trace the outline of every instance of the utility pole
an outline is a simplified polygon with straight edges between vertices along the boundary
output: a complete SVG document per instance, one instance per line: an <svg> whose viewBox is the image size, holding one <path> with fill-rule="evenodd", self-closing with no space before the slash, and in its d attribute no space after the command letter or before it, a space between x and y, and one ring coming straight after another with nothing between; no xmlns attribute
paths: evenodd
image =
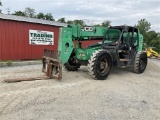
<svg viewBox="0 0 160 120"><path fill-rule="evenodd" d="M8 8L6 9L8 14L10 14L10 8Z"/></svg>

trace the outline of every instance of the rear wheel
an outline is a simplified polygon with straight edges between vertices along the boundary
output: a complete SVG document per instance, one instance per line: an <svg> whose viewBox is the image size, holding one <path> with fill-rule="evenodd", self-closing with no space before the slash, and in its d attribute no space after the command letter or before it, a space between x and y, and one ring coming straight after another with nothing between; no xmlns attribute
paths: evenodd
<svg viewBox="0 0 160 120"><path fill-rule="evenodd" d="M112 58L111 56L107 51L103 50L99 50L95 52L94 52L89 60L88 67L89 74L95 79L101 80L105 80L108 76L112 66Z"/></svg>
<svg viewBox="0 0 160 120"><path fill-rule="evenodd" d="M76 58L74 54L72 53L67 63L65 64L64 65L65 68L69 71L76 71L80 68L80 64L76 62Z"/></svg>
<svg viewBox="0 0 160 120"><path fill-rule="evenodd" d="M135 59L133 69L134 72L139 74L144 72L146 68L147 64L147 54L144 52L138 52Z"/></svg>

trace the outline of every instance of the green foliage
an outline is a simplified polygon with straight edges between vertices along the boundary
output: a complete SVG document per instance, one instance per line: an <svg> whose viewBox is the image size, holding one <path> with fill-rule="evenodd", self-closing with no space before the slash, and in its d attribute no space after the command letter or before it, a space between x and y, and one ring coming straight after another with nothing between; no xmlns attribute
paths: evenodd
<svg viewBox="0 0 160 120"><path fill-rule="evenodd" d="M69 20L65 23L69 24L73 24L75 22L70 20Z"/></svg>
<svg viewBox="0 0 160 120"><path fill-rule="evenodd" d="M150 29L151 25L150 22L146 21L148 20L142 19L140 20L139 20L137 25L135 27L139 29L141 34L142 34L144 38L144 42L147 44L148 44L147 41L148 43L147 38L147 33Z"/></svg>
<svg viewBox="0 0 160 120"><path fill-rule="evenodd" d="M25 16L25 12L20 11L16 11L11 15L23 16Z"/></svg>
<svg viewBox="0 0 160 120"><path fill-rule="evenodd" d="M77 20L77 19L72 22L77 25L78 24L82 25L80 26L85 26L85 24L83 20Z"/></svg>
<svg viewBox="0 0 160 120"><path fill-rule="evenodd" d="M158 53L160 53L160 36L158 35L154 40L153 38L149 44L151 47L157 47L155 48Z"/></svg>
<svg viewBox="0 0 160 120"><path fill-rule="evenodd" d="M103 23L102 21L102 26L105 27L107 27L111 25L111 21L107 20L106 19Z"/></svg>
<svg viewBox="0 0 160 120"><path fill-rule="evenodd" d="M138 21L137 27L141 32L145 32L149 31L151 26L150 22L146 21L148 20L142 19Z"/></svg>
<svg viewBox="0 0 160 120"><path fill-rule="evenodd" d="M65 23L70 24L77 24L75 25L80 24L81 26L85 26L85 24L83 20L79 20L77 19L72 21L70 20L69 20Z"/></svg>
<svg viewBox="0 0 160 120"><path fill-rule="evenodd" d="M12 61L10 60L5 62L7 63L6 64L7 66L11 66L12 65Z"/></svg>
<svg viewBox="0 0 160 120"><path fill-rule="evenodd" d="M16 11L13 13L11 14L13 15L22 16L31 17L29 18L34 18L35 16L35 10L29 7L25 8L25 11Z"/></svg>
<svg viewBox="0 0 160 120"><path fill-rule="evenodd" d="M105 27L109 27L111 25L111 21L107 20L105 20L100 24L95 24L94 26L98 27L102 26Z"/></svg>
<svg viewBox="0 0 160 120"><path fill-rule="evenodd" d="M147 33L146 31L146 36L145 43L149 45L151 44L152 40L156 40L158 36L158 35L159 34L154 31L148 31Z"/></svg>
<svg viewBox="0 0 160 120"><path fill-rule="evenodd" d="M52 15L51 13L47 13L45 16L45 19L48 20L55 21L55 20Z"/></svg>
<svg viewBox="0 0 160 120"><path fill-rule="evenodd" d="M36 15L35 9L33 9L29 7L25 8L25 11L16 11L13 13L11 14L19 16L24 16L32 18L35 18L47 20L55 21L55 20L52 15L51 13L43 14L45 13L40 12ZM77 19L73 20L68 20L67 23L64 17L59 19L58 18L58 22L70 24L77 24L75 25L79 24L83 27L84 26L86 26L84 21L82 20ZM101 26L108 27L111 23L112 22L108 20L104 20L106 21L102 22L102 25L98 24L96 25L92 25L95 26Z"/></svg>
<svg viewBox="0 0 160 120"><path fill-rule="evenodd" d="M66 23L65 18L61 18L57 20L59 21L57 22Z"/></svg>
<svg viewBox="0 0 160 120"><path fill-rule="evenodd" d="M12 15L23 16L33 18L35 18L47 20L55 21L55 20L52 15L51 13L43 14L45 13L39 12L36 16L35 12L36 14L35 9L33 9L29 7L28 7L24 9L26 10L24 11L16 11L13 13L12 14Z"/></svg>
<svg viewBox="0 0 160 120"><path fill-rule="evenodd" d="M100 27L102 25L99 24L97 24L93 26L97 27Z"/></svg>
<svg viewBox="0 0 160 120"><path fill-rule="evenodd" d="M25 11L24 12L26 17L34 18L35 16L35 9L33 9L29 7L25 8Z"/></svg>
<svg viewBox="0 0 160 120"><path fill-rule="evenodd" d="M47 13L46 15L43 13L41 12L37 14L36 17L36 18L41 19L48 20L55 21L55 20L52 15L51 13Z"/></svg>
<svg viewBox="0 0 160 120"><path fill-rule="evenodd" d="M136 28L138 28L139 29L141 34L142 34L144 38L144 42L146 47L156 47L157 52L159 52L160 54L160 33L158 33L152 30L150 30L151 28L151 23L144 19L140 19L142 20L139 20L137 26L136 24Z"/></svg>
<svg viewBox="0 0 160 120"><path fill-rule="evenodd" d="M0 6L2 6L2 4L1 0L0 1ZM0 8L0 13L2 13L2 10Z"/></svg>
<svg viewBox="0 0 160 120"><path fill-rule="evenodd" d="M40 19L45 19L45 15L41 12L37 14L37 18Z"/></svg>

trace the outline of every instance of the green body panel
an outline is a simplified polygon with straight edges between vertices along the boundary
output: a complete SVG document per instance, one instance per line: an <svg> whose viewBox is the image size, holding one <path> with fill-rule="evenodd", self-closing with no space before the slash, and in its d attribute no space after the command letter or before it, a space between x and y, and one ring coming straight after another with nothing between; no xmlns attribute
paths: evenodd
<svg viewBox="0 0 160 120"><path fill-rule="evenodd" d="M89 37L100 37L104 36L104 35L106 32L107 28L105 27L93 27L95 26L91 27L86 27L82 29L80 25L78 25L72 24L68 26L71 28L72 28L72 39L75 40L85 39L86 38L87 39Z"/></svg>
<svg viewBox="0 0 160 120"><path fill-rule="evenodd" d="M141 34L139 34L139 40L138 51L142 51L143 49L143 35Z"/></svg>
<svg viewBox="0 0 160 120"><path fill-rule="evenodd" d="M60 55L60 59L63 64L67 62L70 56L72 51L73 51L74 45L72 39L72 29L67 27L64 27L60 28L59 40L58 45L58 51L62 52L61 53Z"/></svg>
<svg viewBox="0 0 160 120"><path fill-rule="evenodd" d="M60 28L59 39L58 47L58 51L60 51L61 52L60 57L61 62L62 60L62 64L63 64L67 63L70 56L74 49L74 47L73 40L77 40L80 41L86 39L88 40L88 37L103 37L107 29L106 27L92 27L92 30L87 31L83 31L79 25L76 25L72 24L68 27L64 27ZM76 46L75 51L76 57L80 60L88 60L91 54L92 54L94 50L90 49L82 49L79 41ZM87 56L80 56L80 54L84 54Z"/></svg>
<svg viewBox="0 0 160 120"><path fill-rule="evenodd" d="M75 54L76 52L76 58L80 60L89 60L91 55L92 55L93 52L99 49L101 49L101 45L97 47L95 47L91 48L93 47L81 48L77 48Z"/></svg>

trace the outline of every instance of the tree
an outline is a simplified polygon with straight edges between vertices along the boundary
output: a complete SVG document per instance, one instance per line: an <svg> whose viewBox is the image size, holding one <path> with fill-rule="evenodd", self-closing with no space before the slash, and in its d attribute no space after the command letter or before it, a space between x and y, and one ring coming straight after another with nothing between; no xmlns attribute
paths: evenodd
<svg viewBox="0 0 160 120"><path fill-rule="evenodd" d="M73 21L75 25L76 23L76 25L79 24L82 26L85 26L85 24L83 20L75 20Z"/></svg>
<svg viewBox="0 0 160 120"><path fill-rule="evenodd" d="M138 22L138 23L135 27L139 29L140 33L142 34L144 38L144 41L147 45L149 41L148 40L147 32L149 31L151 26L150 22L146 21L148 20L142 19L139 21Z"/></svg>
<svg viewBox="0 0 160 120"><path fill-rule="evenodd" d="M27 9L26 7L24 12L22 11L16 11L13 13L11 14L19 16L24 16L32 18L35 18L47 20L55 21L51 13L43 14L45 13L39 12L36 16L35 11L36 10L29 8L31 7L27 7Z"/></svg>
<svg viewBox="0 0 160 120"><path fill-rule="evenodd" d="M145 42L149 47L151 42L151 41L157 39L158 35L159 34L154 31L149 31L144 34L146 34L145 38Z"/></svg>
<svg viewBox="0 0 160 120"><path fill-rule="evenodd" d="M45 19L48 20L55 21L55 20L52 15L51 13L47 13L45 16Z"/></svg>
<svg viewBox="0 0 160 120"><path fill-rule="evenodd" d="M76 20L78 19L75 20L71 21L73 20L69 20L65 23L70 24L77 24L75 25L80 24L81 26L85 26L85 24L83 20Z"/></svg>
<svg viewBox="0 0 160 120"><path fill-rule="evenodd" d="M103 23L102 21L102 26L105 27L107 27L111 25L111 21L107 20L106 19Z"/></svg>
<svg viewBox="0 0 160 120"><path fill-rule="evenodd" d="M28 7L26 8L25 9L25 16L27 17L34 18L35 16L35 9L33 9L29 7Z"/></svg>
<svg viewBox="0 0 160 120"><path fill-rule="evenodd" d="M160 33L158 33L158 36L156 40L155 46L157 49L158 53L160 53Z"/></svg>
<svg viewBox="0 0 160 120"><path fill-rule="evenodd" d="M151 26L150 22L146 21L148 20L142 19L140 20L139 20L137 25L136 26L140 31L141 32L145 32L149 31Z"/></svg>
<svg viewBox="0 0 160 120"><path fill-rule="evenodd" d="M0 6L2 6L2 2L0 0ZM2 10L0 8L0 13L2 13Z"/></svg>
<svg viewBox="0 0 160 120"><path fill-rule="evenodd" d="M144 39L144 43L145 43L147 47L156 47L157 51L159 51L160 53L160 33L158 33L152 30L153 31L150 31L151 27L151 23L144 19L140 19L142 20L139 20L137 25L134 26L139 29L140 33L142 34Z"/></svg>
<svg viewBox="0 0 160 120"><path fill-rule="evenodd" d="M69 24L73 24L75 22L70 20L69 20L65 23Z"/></svg>
<svg viewBox="0 0 160 120"><path fill-rule="evenodd" d="M93 26L97 27L100 27L102 25L99 24L97 24Z"/></svg>
<svg viewBox="0 0 160 120"><path fill-rule="evenodd" d="M45 15L41 12L37 14L37 18L40 19L45 19Z"/></svg>
<svg viewBox="0 0 160 120"><path fill-rule="evenodd" d="M16 12L12 13L12 15L23 16L25 16L25 12L19 11L14 11Z"/></svg>
<svg viewBox="0 0 160 120"><path fill-rule="evenodd" d="M147 45L148 43L148 47L156 47L156 49L159 53L160 51L160 33L156 33L155 31L149 31L148 33L147 31L147 35L148 39L147 37L148 41Z"/></svg>
<svg viewBox="0 0 160 120"><path fill-rule="evenodd" d="M66 23L65 18L61 18L57 20L59 21L57 22Z"/></svg>
<svg viewBox="0 0 160 120"><path fill-rule="evenodd" d="M51 13L43 14L41 11L38 15L37 13L37 18L39 19L43 19L48 20L55 21L55 20L52 15Z"/></svg>

